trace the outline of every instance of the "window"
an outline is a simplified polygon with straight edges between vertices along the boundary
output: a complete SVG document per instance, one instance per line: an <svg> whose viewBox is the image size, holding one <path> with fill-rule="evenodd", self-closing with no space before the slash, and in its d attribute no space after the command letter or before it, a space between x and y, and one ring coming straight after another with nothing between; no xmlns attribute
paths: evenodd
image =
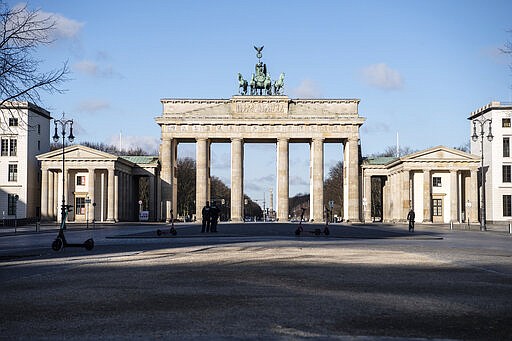
<svg viewBox="0 0 512 341"><path fill-rule="evenodd" d="M433 199L433 215L436 216L442 216L442 199Z"/></svg>
<svg viewBox="0 0 512 341"><path fill-rule="evenodd" d="M78 215L85 215L85 198L83 197L77 197L75 201L75 213Z"/></svg>
<svg viewBox="0 0 512 341"><path fill-rule="evenodd" d="M85 184L85 176L77 176L76 181L76 185L79 186L84 186Z"/></svg>
<svg viewBox="0 0 512 341"><path fill-rule="evenodd" d="M16 118L10 117L9 120L9 126L18 126L18 118Z"/></svg>
<svg viewBox="0 0 512 341"><path fill-rule="evenodd" d="M508 137L504 137L503 140L503 157L510 157L510 138Z"/></svg>
<svg viewBox="0 0 512 341"><path fill-rule="evenodd" d="M440 187L442 186L441 181L441 177L433 177L433 187Z"/></svg>
<svg viewBox="0 0 512 341"><path fill-rule="evenodd" d="M509 118L503 118L502 121L502 127L506 128L511 127L511 119Z"/></svg>
<svg viewBox="0 0 512 341"><path fill-rule="evenodd" d="M8 156L9 146L9 140L7 139L2 138L1 141L1 156Z"/></svg>
<svg viewBox="0 0 512 341"><path fill-rule="evenodd" d="M16 156L17 154L17 139L11 138L10 141L10 148L9 150L10 156Z"/></svg>
<svg viewBox="0 0 512 341"><path fill-rule="evenodd" d="M511 182L511 166L509 165L503 165L502 168L502 180L504 183L507 182Z"/></svg>
<svg viewBox="0 0 512 341"><path fill-rule="evenodd" d="M37 148L39 152L40 150L41 144L39 139L37 142Z"/></svg>
<svg viewBox="0 0 512 341"><path fill-rule="evenodd" d="M9 164L8 167L8 181L17 181L17 164Z"/></svg>
<svg viewBox="0 0 512 341"><path fill-rule="evenodd" d="M503 195L503 216L512 216L512 195Z"/></svg>
<svg viewBox="0 0 512 341"><path fill-rule="evenodd" d="M37 126L37 130L38 134L41 134L41 126L39 123Z"/></svg>
<svg viewBox="0 0 512 341"><path fill-rule="evenodd" d="M18 196L15 194L8 194L8 215L14 215L16 214L17 198Z"/></svg>

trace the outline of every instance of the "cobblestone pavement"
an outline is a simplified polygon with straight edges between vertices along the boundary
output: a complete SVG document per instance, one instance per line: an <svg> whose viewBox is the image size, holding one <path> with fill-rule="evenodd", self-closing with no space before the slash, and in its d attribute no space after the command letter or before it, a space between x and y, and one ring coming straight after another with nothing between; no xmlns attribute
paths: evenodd
<svg viewBox="0 0 512 341"><path fill-rule="evenodd" d="M198 225L177 225L178 235L156 236L156 229L167 230L163 225L133 225L106 227L96 230L70 229L66 236L71 240L83 240L94 234L96 245L92 251L69 247L57 253L48 248L55 234L51 232L0 237L0 339L124 340L129 339L229 340L238 339L263 340L418 340L424 339L509 340L512 334L512 238L508 233L450 230L433 226L418 226L414 234L407 233L405 226L365 225L331 225L329 236L304 233L300 238L292 234L297 224L220 224L218 234L200 234ZM305 224L306 232L322 226Z"/></svg>

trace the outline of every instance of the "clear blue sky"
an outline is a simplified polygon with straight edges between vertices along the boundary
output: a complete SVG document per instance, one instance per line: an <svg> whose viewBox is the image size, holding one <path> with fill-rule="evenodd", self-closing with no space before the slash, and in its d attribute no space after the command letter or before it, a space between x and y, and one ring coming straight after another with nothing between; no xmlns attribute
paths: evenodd
<svg viewBox="0 0 512 341"><path fill-rule="evenodd" d="M160 98L228 98L237 93L237 72L249 77L257 60L252 45L264 45L263 59L274 79L281 71L286 73L285 93L291 97L360 98L360 115L367 119L360 132L363 156L378 152L396 143L396 133L400 135L400 144L417 150L439 145L451 147L463 145L468 141L470 128L467 118L471 112L493 100L512 101L512 73L507 65L512 61L498 51L512 36L507 30L512 30L512 1L453 1L208 1L44 1L29 1L29 6L55 15L60 23L56 43L40 51L46 67L57 66L68 59L72 74L64 95L43 96L44 104L56 118L64 111L77 122L77 141L92 141L118 144L121 131L124 146L135 145L156 151L161 131L153 119L161 114ZM245 192L253 198L262 199L264 191L275 187L275 147L271 145L245 145ZM309 192L308 147L294 144L291 148L290 194ZM213 145L212 175L218 176L229 185L229 145ZM343 156L341 145L327 145L325 151L326 171ZM195 156L194 145L182 145L179 154Z"/></svg>

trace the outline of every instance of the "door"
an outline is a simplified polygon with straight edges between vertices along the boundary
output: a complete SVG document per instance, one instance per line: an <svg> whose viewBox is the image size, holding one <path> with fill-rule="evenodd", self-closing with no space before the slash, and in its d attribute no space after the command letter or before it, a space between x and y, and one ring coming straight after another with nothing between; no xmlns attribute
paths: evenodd
<svg viewBox="0 0 512 341"><path fill-rule="evenodd" d="M433 198L432 201L433 219L433 223L442 223L444 222L443 215L443 199L441 198Z"/></svg>

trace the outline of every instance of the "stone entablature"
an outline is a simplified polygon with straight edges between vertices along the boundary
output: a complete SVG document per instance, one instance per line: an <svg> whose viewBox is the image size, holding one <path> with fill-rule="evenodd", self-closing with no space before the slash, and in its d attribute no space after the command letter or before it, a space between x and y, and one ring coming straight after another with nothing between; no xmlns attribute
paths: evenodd
<svg viewBox="0 0 512 341"><path fill-rule="evenodd" d="M156 118L156 122L162 127L162 134L177 139L189 139L193 137L204 137L212 140L238 137L251 138L274 139L285 136L291 139L303 139L307 137L339 140L341 139L358 138L360 126L364 123L365 119L357 114L359 99L291 99L286 96L234 96L229 100L185 99L165 99L161 100L163 107L162 116Z"/></svg>

